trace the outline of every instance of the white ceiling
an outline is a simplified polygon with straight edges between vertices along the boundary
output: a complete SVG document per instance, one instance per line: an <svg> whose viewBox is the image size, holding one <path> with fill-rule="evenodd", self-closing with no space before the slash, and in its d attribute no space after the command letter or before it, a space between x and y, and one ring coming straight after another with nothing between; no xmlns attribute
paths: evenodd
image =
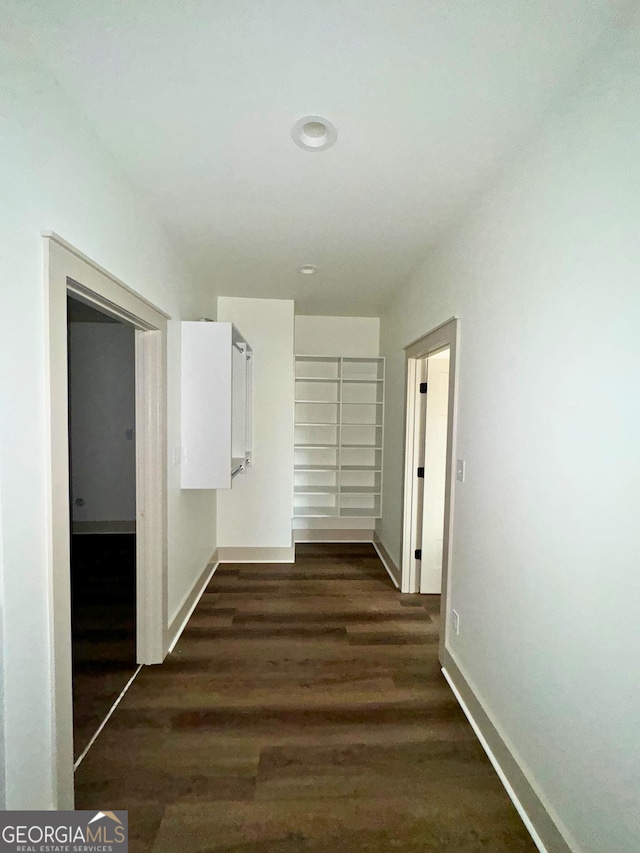
<svg viewBox="0 0 640 853"><path fill-rule="evenodd" d="M621 0L264 0L5 0L4 6L14 3L14 36L27 37L136 185L151 195L156 210L183 245L192 264L217 294L295 298L299 313L376 314L381 301L417 267L432 244L463 207L474 199L503 161L521 148L554 99L573 86L581 65L598 40L620 23ZM336 146L324 152L307 152L294 145L289 130L305 114L326 115L339 130ZM296 268L305 262L319 266L316 276L301 276Z"/></svg>

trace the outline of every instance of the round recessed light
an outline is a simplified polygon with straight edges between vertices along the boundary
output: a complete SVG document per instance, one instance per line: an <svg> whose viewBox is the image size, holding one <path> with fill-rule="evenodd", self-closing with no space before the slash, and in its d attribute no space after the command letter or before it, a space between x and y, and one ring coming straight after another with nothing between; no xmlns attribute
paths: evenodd
<svg viewBox="0 0 640 853"><path fill-rule="evenodd" d="M309 264L305 264L299 267L299 272L304 275L311 275L316 273L318 269L315 265Z"/></svg>
<svg viewBox="0 0 640 853"><path fill-rule="evenodd" d="M315 115L309 115L300 119L294 124L291 134L294 141L301 147L307 150L316 151L324 150L335 144L337 137L337 132L333 124L327 119L323 117Z"/></svg>

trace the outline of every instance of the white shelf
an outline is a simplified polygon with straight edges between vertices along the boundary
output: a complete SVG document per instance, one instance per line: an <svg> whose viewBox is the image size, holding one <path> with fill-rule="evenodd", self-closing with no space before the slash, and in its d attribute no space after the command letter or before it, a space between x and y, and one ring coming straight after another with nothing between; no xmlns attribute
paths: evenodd
<svg viewBox="0 0 640 853"><path fill-rule="evenodd" d="M331 507L323 507L307 506L303 507L297 506L294 509L296 517L339 517L339 510L337 506Z"/></svg>
<svg viewBox="0 0 640 853"><path fill-rule="evenodd" d="M368 517L375 518L380 517L380 509L375 507L373 508L359 508L352 507L348 508L340 508L340 517Z"/></svg>
<svg viewBox="0 0 640 853"><path fill-rule="evenodd" d="M302 355L296 357L296 382L310 385L297 384L296 413L296 453L294 497L294 517L379 517L382 491L382 455L384 408L384 358L344 358ZM335 455L336 465L317 465L318 453L328 459Z"/></svg>
<svg viewBox="0 0 640 853"><path fill-rule="evenodd" d="M296 355L296 362L319 362L324 363L328 362L335 363L339 363L342 357L338 356L329 356L317 355L305 354Z"/></svg>

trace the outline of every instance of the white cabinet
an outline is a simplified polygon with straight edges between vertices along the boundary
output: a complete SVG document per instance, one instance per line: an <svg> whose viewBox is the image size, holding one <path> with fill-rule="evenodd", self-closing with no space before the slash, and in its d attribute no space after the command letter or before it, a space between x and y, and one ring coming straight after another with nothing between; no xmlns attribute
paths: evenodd
<svg viewBox="0 0 640 853"><path fill-rule="evenodd" d="M296 355L294 517L379 517L381 513L384 386L384 359L380 357L360 358Z"/></svg>
<svg viewBox="0 0 640 853"><path fill-rule="evenodd" d="M184 321L181 325L181 385L182 453L181 485L183 489L231 489L233 477L242 472L251 461L252 413L252 351L246 340L230 322Z"/></svg>

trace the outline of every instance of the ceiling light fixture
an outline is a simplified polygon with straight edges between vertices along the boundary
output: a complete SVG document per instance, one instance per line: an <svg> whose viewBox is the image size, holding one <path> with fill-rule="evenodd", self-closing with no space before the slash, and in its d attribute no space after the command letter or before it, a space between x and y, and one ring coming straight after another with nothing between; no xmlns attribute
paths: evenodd
<svg viewBox="0 0 640 853"><path fill-rule="evenodd" d="M291 134L293 139L297 145L306 150L317 151L325 150L335 144L337 137L337 132L333 124L327 119L321 116L313 115L309 115L298 120L293 126Z"/></svg>
<svg viewBox="0 0 640 853"><path fill-rule="evenodd" d="M309 264L305 264L299 267L299 272L304 275L311 275L316 273L318 269L315 265Z"/></svg>

